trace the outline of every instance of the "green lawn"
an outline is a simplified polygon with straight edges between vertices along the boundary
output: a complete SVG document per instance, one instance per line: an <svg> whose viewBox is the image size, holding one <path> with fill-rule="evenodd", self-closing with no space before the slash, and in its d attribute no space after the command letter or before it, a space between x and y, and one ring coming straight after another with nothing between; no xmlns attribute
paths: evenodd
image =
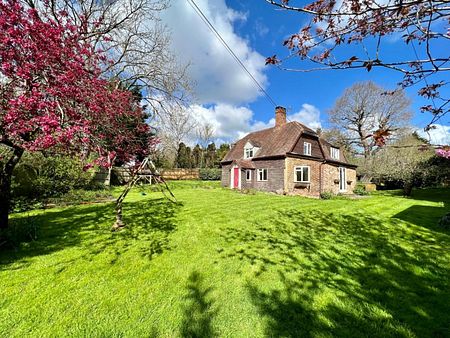
<svg viewBox="0 0 450 338"><path fill-rule="evenodd" d="M0 251L0 337L51 336L108 337L266 337L450 337L450 232L437 228L437 221L450 207L450 190L416 191L411 199L382 192L361 200L320 200L264 194L248 195L220 188L214 183L179 182L174 185L174 193L181 202L177 205L166 201L159 192L143 194L138 190L131 193L124 207L124 218L130 227L118 233L111 233L110 228L114 220L113 204L95 204L13 215L15 224L37 230L37 240L22 243L14 250Z"/></svg>

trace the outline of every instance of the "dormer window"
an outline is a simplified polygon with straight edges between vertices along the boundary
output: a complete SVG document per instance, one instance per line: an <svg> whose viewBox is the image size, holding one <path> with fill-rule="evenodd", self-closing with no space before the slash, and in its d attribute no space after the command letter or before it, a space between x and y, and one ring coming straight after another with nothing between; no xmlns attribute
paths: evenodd
<svg viewBox="0 0 450 338"><path fill-rule="evenodd" d="M253 145L252 143L248 142L247 142L244 147L244 159L249 159L253 158L256 154L259 148Z"/></svg>
<svg viewBox="0 0 450 338"><path fill-rule="evenodd" d="M330 150L331 150L330 152L331 158L336 159L334 160L339 160L340 156L340 153L339 148L337 148L331 147Z"/></svg>
<svg viewBox="0 0 450 338"><path fill-rule="evenodd" d="M247 159L252 158L254 155L254 149L252 148L247 148L245 149L244 158Z"/></svg>
<svg viewBox="0 0 450 338"><path fill-rule="evenodd" d="M303 144L303 154L306 155L311 156L311 143L305 142Z"/></svg>

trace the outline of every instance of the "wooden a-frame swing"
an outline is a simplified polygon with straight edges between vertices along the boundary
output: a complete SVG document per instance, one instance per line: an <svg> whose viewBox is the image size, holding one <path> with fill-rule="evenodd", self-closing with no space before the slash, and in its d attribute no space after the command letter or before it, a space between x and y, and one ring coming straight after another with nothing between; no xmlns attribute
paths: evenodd
<svg viewBox="0 0 450 338"><path fill-rule="evenodd" d="M126 226L122 218L122 205L125 198L134 185L140 181L146 182L150 184L155 183L160 189L163 194L169 201L173 203L177 203L177 200L164 179L157 170L155 166L151 160L147 156L133 173L124 190L116 200L116 221L111 230L116 231Z"/></svg>

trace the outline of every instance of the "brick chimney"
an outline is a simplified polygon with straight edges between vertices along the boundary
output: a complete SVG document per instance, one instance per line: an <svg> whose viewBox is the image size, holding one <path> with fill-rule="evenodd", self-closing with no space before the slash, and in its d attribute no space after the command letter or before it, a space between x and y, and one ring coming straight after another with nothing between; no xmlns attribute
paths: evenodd
<svg viewBox="0 0 450 338"><path fill-rule="evenodd" d="M278 105L275 109L275 127L284 126L282 125L286 124L286 108L279 106Z"/></svg>

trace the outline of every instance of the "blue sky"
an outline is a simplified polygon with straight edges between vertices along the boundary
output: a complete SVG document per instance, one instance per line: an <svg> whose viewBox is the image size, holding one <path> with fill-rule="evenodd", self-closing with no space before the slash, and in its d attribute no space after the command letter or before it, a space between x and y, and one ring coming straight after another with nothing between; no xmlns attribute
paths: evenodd
<svg viewBox="0 0 450 338"><path fill-rule="evenodd" d="M359 81L371 80L384 87L393 89L402 78L402 74L379 68L368 72L364 70L324 71L301 73L282 71L275 67L264 66L265 57L276 54L281 57L289 53L282 45L283 40L290 34L294 33L306 23L309 17L301 14L279 10L262 0L194 0L199 6L230 46L278 105L286 107L291 120L298 120L314 128L318 126L327 127L327 112L346 88ZM256 87L250 79L236 63L185 0L174 0L170 9L163 16L163 20L172 32L173 50L183 62L189 62L191 77L194 83L195 101L192 106L193 113L199 121L211 123L216 131L216 138L223 141L232 141L248 132L270 126L273 121L274 107ZM414 57L413 49L399 41L399 35L385 39L383 46L383 58ZM419 112L420 105L429 103L416 95L417 87L407 89L408 96L412 99L413 125L421 129L431 120L431 116ZM432 137L438 143L450 143L450 117L443 117ZM356 55L361 52L361 48L350 46L343 51L349 56ZM437 44L432 47L438 53L448 52L448 46ZM300 60L294 60L292 66L300 67L304 66ZM421 54L420 46L415 46Z"/></svg>

